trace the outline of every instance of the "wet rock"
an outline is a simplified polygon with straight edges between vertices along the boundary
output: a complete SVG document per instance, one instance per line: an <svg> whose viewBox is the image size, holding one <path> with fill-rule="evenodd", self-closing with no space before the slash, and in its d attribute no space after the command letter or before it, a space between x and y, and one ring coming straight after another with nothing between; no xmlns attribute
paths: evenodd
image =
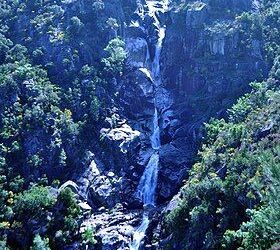
<svg viewBox="0 0 280 250"><path fill-rule="evenodd" d="M128 53L128 62L131 66L136 67L144 67L144 65L146 61L148 50L148 45L145 39L140 37L136 37L138 38L127 38L126 41L126 49Z"/></svg>
<svg viewBox="0 0 280 250"><path fill-rule="evenodd" d="M152 97L154 89L154 85L152 81L151 74L148 69L144 68L140 68L138 72L137 70L135 73L136 78L138 78L139 85L142 90L143 93L146 98Z"/></svg>
<svg viewBox="0 0 280 250"><path fill-rule="evenodd" d="M262 45L261 47L261 43L260 41L255 39L255 40L252 41L252 56L262 59L263 58L262 55L261 49Z"/></svg>
<svg viewBox="0 0 280 250"><path fill-rule="evenodd" d="M78 193L79 188L77 184L73 181L69 181L71 180L68 181L61 185L58 191L60 192L66 188L70 188L74 193Z"/></svg>
<svg viewBox="0 0 280 250"><path fill-rule="evenodd" d="M225 38L223 34L218 34L213 37L209 43L210 45L210 52L215 55L217 54L224 55L225 53Z"/></svg>
<svg viewBox="0 0 280 250"><path fill-rule="evenodd" d="M180 138L168 144L161 146L160 153L160 165L165 167L160 167L159 176L158 186L158 190L159 202L167 199L177 192L180 186L183 179L184 179L191 164L192 158L194 156L194 152L187 140Z"/></svg>
<svg viewBox="0 0 280 250"><path fill-rule="evenodd" d="M103 250L122 249L129 249L129 246L134 229L141 221L141 215L138 211L132 212L126 212L121 204L117 204L114 209L108 212L105 212L94 215L83 223L81 227L81 231L88 227L92 227L96 229L96 237L98 241L97 245Z"/></svg>
<svg viewBox="0 0 280 250"><path fill-rule="evenodd" d="M112 172L109 172L108 171L107 176L112 178L116 175Z"/></svg>
<svg viewBox="0 0 280 250"><path fill-rule="evenodd" d="M168 203L164 210L164 213L167 213L175 209L179 203L180 201L180 194L178 194L174 196Z"/></svg>
<svg viewBox="0 0 280 250"><path fill-rule="evenodd" d="M126 37L129 38L141 38L145 39L146 35L144 28L141 26L141 22L138 20L136 21L132 21L128 26L126 29Z"/></svg>
<svg viewBox="0 0 280 250"><path fill-rule="evenodd" d="M125 198L126 200L130 201L127 197L131 198L131 202L135 198L131 195L134 191L133 188L128 189L126 188L130 187L131 180L119 176L125 173L121 173L117 174L111 170L112 171L107 171L105 166L104 166L94 157L88 167L83 173L83 175L78 178L76 182L76 192L79 196L82 205L85 205L85 210L87 205L95 209L102 207L111 209L118 203ZM126 195L124 190L126 190Z"/></svg>
<svg viewBox="0 0 280 250"><path fill-rule="evenodd" d="M110 128L102 128L100 132L101 136L110 140L110 141L117 142L121 151L125 154L130 145L136 138L140 136L140 132L136 130L133 130L127 123L126 125L126 120L121 119L118 115L113 114L112 118L106 118L110 125Z"/></svg>
<svg viewBox="0 0 280 250"><path fill-rule="evenodd" d="M77 179L76 183L78 186L78 192L80 196L80 197L83 201L87 201L88 200L88 196L89 188L92 183L97 177L101 175L102 168L100 164L97 167L96 158L93 154L91 157L91 161L88 167L89 168L86 168L81 176L77 177Z"/></svg>
<svg viewBox="0 0 280 250"><path fill-rule="evenodd" d="M92 209L86 202L82 202L84 203L78 203L78 204L82 210L89 211Z"/></svg>
<svg viewBox="0 0 280 250"><path fill-rule="evenodd" d="M157 91L155 95L156 101L156 107L161 111L169 109L172 105L174 101L173 100L172 92L171 94L167 89L160 87L156 89L158 90Z"/></svg>
<svg viewBox="0 0 280 250"><path fill-rule="evenodd" d="M84 218L88 218L90 216L92 209L87 202L82 202L78 203L78 205L81 209L82 213L83 211L83 216Z"/></svg>
<svg viewBox="0 0 280 250"><path fill-rule="evenodd" d="M149 149L142 149L139 153L139 157L138 164L142 166L145 166L148 162L151 156L154 152L155 151L151 148L147 148Z"/></svg>
<svg viewBox="0 0 280 250"><path fill-rule="evenodd" d="M189 159L190 155L189 154L191 150L189 147L188 142L185 138L180 138L168 144L164 145L161 146L160 151L160 157L162 164L166 164L170 163L177 164L181 164L185 162Z"/></svg>
<svg viewBox="0 0 280 250"><path fill-rule="evenodd" d="M106 207L111 208L120 200L118 188L118 180L116 179L113 181L111 181L105 176L100 175L91 184L89 188L89 201L93 206L97 206L97 207L101 206L105 206Z"/></svg>
<svg viewBox="0 0 280 250"><path fill-rule="evenodd" d="M120 103L125 110L127 115L130 119L130 121L134 121L134 128L138 130L142 133L141 123L146 121L150 117L153 115L154 107L154 100L153 95L154 89L154 85L149 78L149 72L144 68L140 68L129 73L126 77L124 83L119 91L120 95Z"/></svg>
<svg viewBox="0 0 280 250"><path fill-rule="evenodd" d="M127 150L127 148L131 142L137 138L140 134L140 132L132 129L129 125L125 124L121 125L123 126L117 128L111 129L105 129L105 128L100 131L101 135L105 136L106 137L110 140L115 141L120 141L119 147L121 148L121 151L125 153Z"/></svg>

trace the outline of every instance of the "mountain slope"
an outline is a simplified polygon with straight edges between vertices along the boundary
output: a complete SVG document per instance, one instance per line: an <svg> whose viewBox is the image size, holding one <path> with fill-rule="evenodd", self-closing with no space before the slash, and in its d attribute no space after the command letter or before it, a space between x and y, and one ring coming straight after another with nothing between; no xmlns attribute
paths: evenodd
<svg viewBox="0 0 280 250"><path fill-rule="evenodd" d="M280 200L279 193L279 186L280 182L279 175L280 164L279 157L280 152L279 135L279 71L279 35L275 29L279 22L279 2L272 2L268 1L264 12L267 55L275 58L268 81L251 83L252 91L244 96L228 111L229 115L228 121L215 119L206 124L206 137L199 155L200 160L192 167L189 177L180 192L180 198L175 201L179 204L165 214L164 235L172 234L172 241L166 245L165 249L176 249L180 248L193 249L269 249L274 246L279 247L280 218L279 209Z"/></svg>

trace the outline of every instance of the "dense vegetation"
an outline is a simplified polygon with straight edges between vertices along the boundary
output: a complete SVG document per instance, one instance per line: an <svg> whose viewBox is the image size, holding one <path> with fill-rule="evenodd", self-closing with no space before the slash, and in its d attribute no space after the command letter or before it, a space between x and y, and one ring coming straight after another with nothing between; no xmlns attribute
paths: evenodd
<svg viewBox="0 0 280 250"><path fill-rule="evenodd" d="M81 239L81 235L78 234L80 211L73 193L69 188L57 193L52 187L57 188L59 181L67 179L72 173L69 169L81 167L87 156L86 151L98 144L100 126L98 122L105 109L110 106L110 101L103 99L110 95L110 80L120 76L126 56L123 41L115 35L119 23L114 17L110 7L100 0L94 1L80 1L91 8L80 5L77 10L73 4L62 1L16 1L8 0L0 3L0 150L0 248L5 249L6 244L14 249L27 247L33 245L32 249L59 249ZM107 91L106 96L98 95L98 90L100 93ZM96 32L87 32L92 29Z"/></svg>
<svg viewBox="0 0 280 250"><path fill-rule="evenodd" d="M229 116L228 120L212 120L205 126L207 135L199 155L200 159L192 168L189 177L181 191L177 207L165 216L165 229L167 234L173 233L173 240L170 246L174 243L185 249L274 249L278 249L280 242L280 195L280 147L279 143L280 91L279 86L280 74L279 40L279 16L280 6L279 1L266 1L264 8L259 18L262 35L264 39L267 57L274 64L267 81L251 83L252 91L241 98L228 112ZM247 22L254 22L255 17L248 14L239 16Z"/></svg>
<svg viewBox="0 0 280 250"><path fill-rule="evenodd" d="M279 192L280 183L279 174L280 163L279 158L279 98L279 74L277 79L271 77L267 82L251 84L254 90L239 100L237 104L230 110L230 118L228 122L224 120L213 120L206 125L207 139L200 153L201 160L193 166L186 184L181 191L181 199L177 208L166 216L167 230L174 233L178 239L184 235L183 245L190 249L207 249L212 248L219 249L223 248L228 249L268 249L275 243L279 242L280 225L278 223L280 219L279 208L280 201Z"/></svg>
<svg viewBox="0 0 280 250"><path fill-rule="evenodd" d="M59 189L59 185L88 162L88 151L98 152L103 150L99 132L103 122L114 102L115 88L125 71L126 54L124 41L118 36L122 31L121 23L137 8L129 0L115 1L116 5L100 0L83 0L76 4L69 1L7 0L0 3L0 207L0 249L31 249L35 250L64 249L68 246L95 244L94 228L88 228L81 234L79 230L83 215L74 192L69 188ZM199 156L200 160L194 165L182 190L178 207L165 216L164 229L166 235L174 234L171 242L187 249L268 249L280 243L280 147L279 142L280 92L279 87L280 67L279 46L280 2L265 0L261 13L240 13L234 24L242 36L240 48L251 46L252 38L257 37L262 40L267 62L272 71L266 81L251 83L252 91L241 98L229 111L229 119L213 120L206 125L206 137ZM208 32L212 34L217 31L231 29L225 24L215 24ZM177 9L184 9L189 1L175 1ZM122 3L124 14L115 7ZM221 12L226 11L221 4Z"/></svg>

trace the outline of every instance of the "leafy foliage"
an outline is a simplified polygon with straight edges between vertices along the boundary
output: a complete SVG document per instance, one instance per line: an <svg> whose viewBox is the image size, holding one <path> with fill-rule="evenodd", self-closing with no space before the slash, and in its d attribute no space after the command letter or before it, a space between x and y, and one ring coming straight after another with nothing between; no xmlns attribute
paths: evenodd
<svg viewBox="0 0 280 250"><path fill-rule="evenodd" d="M103 59L103 63L105 64L105 70L111 73L117 73L117 72L121 73L124 63L124 62L126 58L126 54L124 46L125 45L123 41L119 38L114 38L116 39L111 40L105 49L105 51L109 53L109 56Z"/></svg>
<svg viewBox="0 0 280 250"><path fill-rule="evenodd" d="M71 243L74 239L78 238L78 232L80 224L80 219L81 211L73 192L72 192L70 188L64 188L59 194L57 198L57 202L55 206L55 212L53 216L53 219L50 225L50 232L52 241L52 245L56 248L61 248L66 245Z"/></svg>
<svg viewBox="0 0 280 250"><path fill-rule="evenodd" d="M226 249L268 249L274 244L280 242L279 207L280 202L279 191L280 180L279 175L280 164L279 157L279 140L277 136L279 132L279 101L280 93L278 89L270 89L267 83L262 83L259 88L246 96L246 105L243 97L230 112L232 115L229 122L214 120L206 126L208 136L200 155L201 160L193 166L189 179L181 191L182 198L176 209L166 216L166 226L169 232L175 231L179 240L186 233L185 241L181 244L186 245L188 249L200 249L221 248L222 246ZM245 116L243 112L250 102L250 108ZM238 107L245 105L244 109ZM275 81L275 78L268 81Z"/></svg>
<svg viewBox="0 0 280 250"><path fill-rule="evenodd" d="M94 237L95 232L94 228L90 227L87 227L83 233L82 232L82 237L85 244L95 245L97 242L95 238Z"/></svg>
<svg viewBox="0 0 280 250"><path fill-rule="evenodd" d="M43 211L53 206L55 202L55 200L49 192L49 190L44 187L37 187L35 186L19 195L16 197L16 201L14 206L14 210L17 215L17 216L21 217L28 216L36 217L41 215L46 212Z"/></svg>
<svg viewBox="0 0 280 250"><path fill-rule="evenodd" d="M277 72L278 59L276 57L274 66L271 73L271 77L265 82L251 84L253 91L240 99L229 111L229 120L213 120L205 126L207 135L200 154L200 160L193 166L189 178L181 191L181 198L176 208L165 216L165 226L168 233L174 232L174 241L189 249L269 249L274 245L280 244L280 215L279 210L280 198L279 194L280 180L279 141L280 123L279 119L280 102L279 77L272 72Z"/></svg>
<svg viewBox="0 0 280 250"><path fill-rule="evenodd" d="M31 247L33 241L32 249L48 249L52 247L62 248L76 240L82 240L79 234L80 218L80 210L73 192L67 188L58 194L47 185L55 180L65 181L78 169L82 168L88 150L98 146L103 112L111 103L104 104L104 99L110 100L110 95L114 95L114 90L112 77L118 77L123 70L125 57L124 42L119 38L112 38L112 30L117 35L119 27L115 14L103 1L85 1L87 9L78 1L71 3L64 1L21 1L5 1L0 4L0 170L0 249L10 246L16 249ZM43 232L38 232L38 228L44 228Z"/></svg>
<svg viewBox="0 0 280 250"><path fill-rule="evenodd" d="M50 250L50 247L48 245L48 239L42 239L40 235L37 234L34 238L33 243L33 247L32 245L31 250Z"/></svg>

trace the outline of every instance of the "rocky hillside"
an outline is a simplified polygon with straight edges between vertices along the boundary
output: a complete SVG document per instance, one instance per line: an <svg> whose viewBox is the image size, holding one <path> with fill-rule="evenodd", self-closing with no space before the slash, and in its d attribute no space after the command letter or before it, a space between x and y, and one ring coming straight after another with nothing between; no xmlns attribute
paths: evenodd
<svg viewBox="0 0 280 250"><path fill-rule="evenodd" d="M170 5L170 11L160 16L161 22L166 25L166 34L163 44L160 67L161 67L164 89L158 93L158 104L161 108L161 116L160 120L162 145L160 161L164 167L160 169L159 188L159 198L162 202L175 193L181 182L185 177L195 157L202 135L202 125L212 117L226 117L226 109L230 107L238 97L250 89L248 83L253 80L262 79L267 75L269 64L265 57L263 35L261 31L261 20L258 19L260 8L259 3L248 1L237 1L233 3L209 1L201 2L193 2L189 1L178 3L174 1ZM137 69L145 66L147 52L153 58L157 33L149 26L153 20L147 17L143 21L149 28L143 31L142 27L129 27L126 33L126 38L128 53L128 62L134 70L126 76L129 81L120 93L123 102L122 106L129 120L136 123L137 129L143 133L149 133L150 127L145 122L152 119L153 111L151 88L151 83L145 79L145 75ZM141 113L143 104L145 108L145 113ZM139 119L144 124L139 128ZM139 87L143 89L135 92Z"/></svg>
<svg viewBox="0 0 280 250"><path fill-rule="evenodd" d="M45 0L41 1L9 0L0 3L0 121L0 249L208 249L269 249L279 243L279 191L279 20L280 2L268 0L161 0Z"/></svg>
<svg viewBox="0 0 280 250"><path fill-rule="evenodd" d="M189 178L177 196L173 199L165 212L163 235L170 238L164 249L180 249L184 247L190 249L279 249L279 203L280 199L279 194L279 152L279 75L274 71L268 81L260 83L252 82L253 91L243 97L228 111L230 116L227 122L223 119L219 120L212 120L206 125L207 137L199 154L200 159L191 169ZM279 57L276 62L277 68L279 63Z"/></svg>

